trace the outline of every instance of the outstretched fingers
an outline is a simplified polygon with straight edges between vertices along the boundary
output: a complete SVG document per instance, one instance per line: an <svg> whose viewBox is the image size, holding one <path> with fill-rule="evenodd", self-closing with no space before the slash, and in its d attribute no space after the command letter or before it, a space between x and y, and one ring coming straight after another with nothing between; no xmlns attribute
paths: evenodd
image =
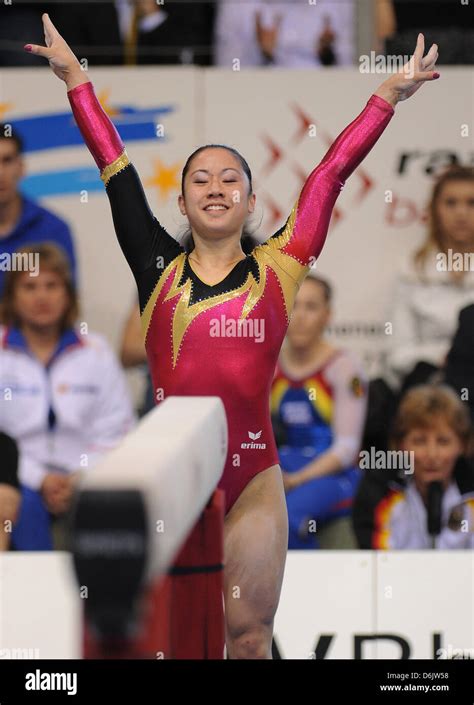
<svg viewBox="0 0 474 705"><path fill-rule="evenodd" d="M415 71L419 70L421 68L421 64L423 57L425 45L424 39L424 35L420 32L418 35L416 47L413 55L413 59Z"/></svg>
<svg viewBox="0 0 474 705"><path fill-rule="evenodd" d="M42 20L44 25L53 33L59 34L48 13L43 13L42 16Z"/></svg>
<svg viewBox="0 0 474 705"><path fill-rule="evenodd" d="M50 51L49 47L44 47L40 45L29 44L24 45L24 49L29 52L45 58L49 60Z"/></svg>
<svg viewBox="0 0 474 705"><path fill-rule="evenodd" d="M51 46L54 40L55 39L60 37L60 35L47 13L43 13L42 17L44 33L46 43L48 47Z"/></svg>
<svg viewBox="0 0 474 705"><path fill-rule="evenodd" d="M413 80L417 82L425 81L429 81L437 79L439 77L439 73L438 73L431 70L429 71L416 72L413 77Z"/></svg>
<svg viewBox="0 0 474 705"><path fill-rule="evenodd" d="M420 69L423 71L431 71L434 69L436 62L438 58L438 49L436 44L433 44L430 50L427 55L423 58Z"/></svg>
<svg viewBox="0 0 474 705"><path fill-rule="evenodd" d="M23 47L30 52L48 59L51 57L51 51L50 49L55 40L61 39L61 36L46 12L42 14L43 27L46 46L32 44L28 44Z"/></svg>

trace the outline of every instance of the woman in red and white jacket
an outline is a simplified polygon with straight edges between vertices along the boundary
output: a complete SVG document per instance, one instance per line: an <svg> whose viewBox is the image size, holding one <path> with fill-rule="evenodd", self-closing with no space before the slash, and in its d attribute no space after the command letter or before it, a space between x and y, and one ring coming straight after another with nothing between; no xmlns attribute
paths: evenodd
<svg viewBox="0 0 474 705"><path fill-rule="evenodd" d="M409 390L402 399L395 418L391 435L392 456L386 455L384 463L379 463L380 458L370 464L359 486L353 509L353 521L359 547L365 549L470 549L474 548L474 536L471 518L474 505L474 464L472 454L472 430L468 408L452 389L443 385L419 385ZM460 519L452 524L453 509Z"/></svg>

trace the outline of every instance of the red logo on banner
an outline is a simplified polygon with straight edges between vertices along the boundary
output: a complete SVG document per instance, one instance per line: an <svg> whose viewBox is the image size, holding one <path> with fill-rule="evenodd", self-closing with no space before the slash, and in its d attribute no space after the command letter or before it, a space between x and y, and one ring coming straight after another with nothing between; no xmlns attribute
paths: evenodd
<svg viewBox="0 0 474 705"><path fill-rule="evenodd" d="M284 147L276 142L274 138L266 132L261 135L261 139L267 150L268 156L259 174L259 178L263 183L279 166L283 165L295 175L297 182L297 187L291 204L280 205L262 186L258 186L268 214L268 222L270 230L277 227L297 199L305 182L311 171L307 171L302 165L294 161L293 153L295 148L308 136L310 128L317 125L316 121L312 119L298 104L294 103L290 105L297 121L295 131L288 144L291 149L286 154ZM353 202L358 205L366 198L369 192L374 186L374 182L364 167L360 167L353 173L352 180L359 179L359 185L354 196ZM336 224L340 220L344 218L346 214L339 206L333 208L332 223ZM327 132L318 127L318 136L330 147L334 140Z"/></svg>

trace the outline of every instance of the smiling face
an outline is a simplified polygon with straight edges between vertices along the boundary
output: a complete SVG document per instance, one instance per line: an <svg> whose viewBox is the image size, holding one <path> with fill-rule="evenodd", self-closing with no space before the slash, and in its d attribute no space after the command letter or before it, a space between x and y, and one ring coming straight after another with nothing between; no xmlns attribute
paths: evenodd
<svg viewBox="0 0 474 705"><path fill-rule="evenodd" d="M250 185L249 180L238 158L224 148L207 148L195 156L190 163L184 182L184 194L179 194L178 203L181 213L188 218L194 236L212 240L233 236L240 239L245 220L255 210L255 194L249 195Z"/></svg>

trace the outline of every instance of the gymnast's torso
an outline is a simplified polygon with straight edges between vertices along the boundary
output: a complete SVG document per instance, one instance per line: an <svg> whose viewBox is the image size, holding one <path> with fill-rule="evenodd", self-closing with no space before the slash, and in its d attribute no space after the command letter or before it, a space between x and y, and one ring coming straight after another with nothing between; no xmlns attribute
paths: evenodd
<svg viewBox="0 0 474 705"><path fill-rule="evenodd" d="M226 492L226 513L254 475L279 462L271 425L269 396L274 371L298 288L322 249L327 233L333 206L346 180L379 138L394 113L393 107L379 96L371 95L364 109L338 137L323 159L307 178L298 199L284 225L243 259L216 285L208 285L197 276L183 248L165 229L151 212L138 176L112 124L98 104L89 82L68 92L73 111L84 137L101 170L111 208L117 238L137 283L146 350L157 404L172 395L218 396L222 399L227 416L229 444L225 466L219 485Z"/></svg>
<svg viewBox="0 0 474 705"><path fill-rule="evenodd" d="M138 289L143 332L156 404L170 396L219 396L224 404L228 426L228 450L225 467L219 486L225 491L228 512L245 485L259 472L279 462L271 423L269 401L272 379L298 287L309 269L293 240L295 220L294 214L280 230L237 263L219 283L210 286L199 278L183 248L153 216L143 227L149 230L146 249L136 248L134 239L120 241L132 266ZM114 203L130 203L130 195L141 190L135 170L131 164L110 180L107 190ZM128 233L128 228L122 230L125 220L121 218L121 232ZM123 198L122 191L129 194L128 200Z"/></svg>

